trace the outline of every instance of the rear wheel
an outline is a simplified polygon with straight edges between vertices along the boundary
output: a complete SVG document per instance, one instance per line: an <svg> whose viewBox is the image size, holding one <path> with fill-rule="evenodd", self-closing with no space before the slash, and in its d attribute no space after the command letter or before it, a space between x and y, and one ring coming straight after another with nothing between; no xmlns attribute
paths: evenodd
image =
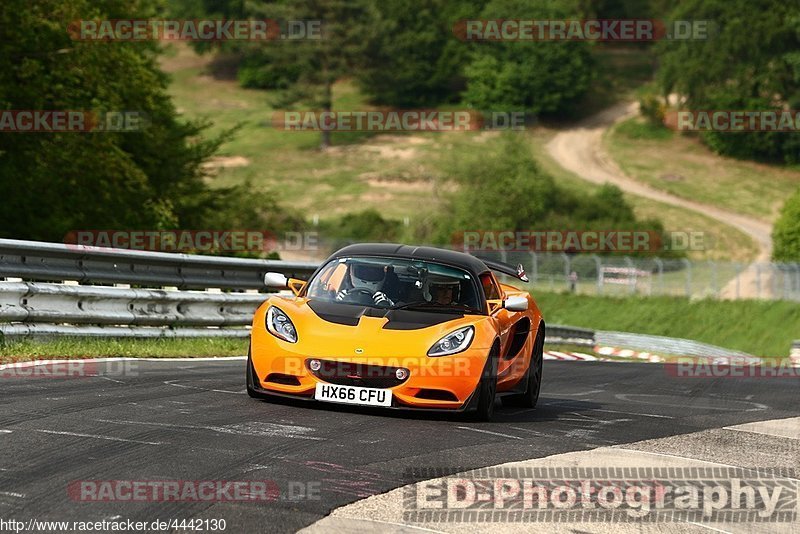
<svg viewBox="0 0 800 534"><path fill-rule="evenodd" d="M534 408L538 401L541 386L543 361L544 332L544 328L542 325L538 331L534 346L530 364L527 375L527 381L525 393L514 395L510 395L502 398L503 406L509 406L529 408Z"/></svg>
<svg viewBox="0 0 800 534"><path fill-rule="evenodd" d="M478 386L478 395L477 408L472 417L478 421L487 421L491 420L493 415L496 395L497 381L497 368L499 351L496 345L492 349L483 370L481 379Z"/></svg>

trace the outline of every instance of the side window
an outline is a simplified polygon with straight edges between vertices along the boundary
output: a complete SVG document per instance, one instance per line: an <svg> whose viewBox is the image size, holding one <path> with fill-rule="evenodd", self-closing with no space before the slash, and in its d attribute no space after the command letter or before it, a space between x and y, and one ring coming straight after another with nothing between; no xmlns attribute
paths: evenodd
<svg viewBox="0 0 800 534"><path fill-rule="evenodd" d="M328 282L328 289L337 292L342 288L343 282L347 271L347 267L344 263L340 263L333 272L331 277Z"/></svg>
<svg viewBox="0 0 800 534"><path fill-rule="evenodd" d="M344 263L339 263L339 264L322 273L320 277L320 284L324 291L333 292L337 292L340 288L344 279L347 267Z"/></svg>
<svg viewBox="0 0 800 534"><path fill-rule="evenodd" d="M485 273L480 276L481 283L487 300L496 300L501 298L501 296L498 287L490 273Z"/></svg>

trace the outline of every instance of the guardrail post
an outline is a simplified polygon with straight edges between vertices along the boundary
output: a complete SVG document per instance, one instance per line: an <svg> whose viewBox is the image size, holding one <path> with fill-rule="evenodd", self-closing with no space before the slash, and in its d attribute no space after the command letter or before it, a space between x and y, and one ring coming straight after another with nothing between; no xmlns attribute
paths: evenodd
<svg viewBox="0 0 800 534"><path fill-rule="evenodd" d="M628 284L629 286L629 291L632 295L636 293L638 278L635 265L629 257L625 256L624 259L625 262L628 266L631 271L632 277L633 282Z"/></svg>
<svg viewBox="0 0 800 534"><path fill-rule="evenodd" d="M532 262L531 269L532 269L531 274L531 281L533 285L537 284L538 280L538 257L536 251L532 251L530 252Z"/></svg>
<svg viewBox="0 0 800 534"><path fill-rule="evenodd" d="M597 254L593 254L592 257L595 263L596 269L596 282L598 294L602 294L603 287L602 268L602 263L600 258Z"/></svg>
<svg viewBox="0 0 800 534"><path fill-rule="evenodd" d="M743 267L742 264L736 263L737 267L736 282L735 286L736 288L736 300L740 299L740 291L741 279L741 275L743 271Z"/></svg>
<svg viewBox="0 0 800 534"><path fill-rule="evenodd" d="M715 298L719 298L718 278L716 277L718 276L716 264L713 260L708 260L708 264L711 271L711 288L712 294Z"/></svg>
<svg viewBox="0 0 800 534"><path fill-rule="evenodd" d="M685 290L687 298L691 298L692 294L692 264L688 259L684 258L682 261L686 268L686 275Z"/></svg>
<svg viewBox="0 0 800 534"><path fill-rule="evenodd" d="M659 280L658 284L659 288L659 294L662 295L664 294L664 286L663 265L663 261L659 258L655 256L654 260L658 269L658 276Z"/></svg>
<svg viewBox="0 0 800 534"><path fill-rule="evenodd" d="M789 266L786 264L782 270L781 269L784 283L783 285L784 287L783 298L785 300L789 300L790 288L790 279L788 271L789 271Z"/></svg>
<svg viewBox="0 0 800 534"><path fill-rule="evenodd" d="M756 276L756 298L759 299L761 298L761 268L759 263L755 263L754 266L755 266Z"/></svg>

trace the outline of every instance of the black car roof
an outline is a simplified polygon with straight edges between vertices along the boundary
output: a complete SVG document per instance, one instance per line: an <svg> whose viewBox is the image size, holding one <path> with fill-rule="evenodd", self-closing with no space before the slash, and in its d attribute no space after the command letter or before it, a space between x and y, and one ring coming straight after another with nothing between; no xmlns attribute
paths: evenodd
<svg viewBox="0 0 800 534"><path fill-rule="evenodd" d="M475 276L481 275L491 269L479 258L465 253L449 250L423 246L412 246L400 244L382 243L365 243L346 246L330 256L329 260L338 258L354 256L377 256L415 259L442 263L463 268Z"/></svg>

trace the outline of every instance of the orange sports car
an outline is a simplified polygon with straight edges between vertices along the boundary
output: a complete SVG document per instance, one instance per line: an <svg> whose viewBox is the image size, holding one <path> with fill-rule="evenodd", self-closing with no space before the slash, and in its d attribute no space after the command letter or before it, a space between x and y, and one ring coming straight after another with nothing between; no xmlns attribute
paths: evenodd
<svg viewBox="0 0 800 534"><path fill-rule="evenodd" d="M255 311L246 377L248 395L259 399L279 396L338 403L393 408L469 412L482 421L492 418L496 396L506 405L533 407L537 404L542 376L542 362L545 327L541 312L529 293L498 281L495 272L527 281L523 268L482 260L468 254L441 249L391 244L359 244L346 247L331 255L307 281L288 279L277 272L265 275L267 286L289 288L292 293L273 295Z"/></svg>

